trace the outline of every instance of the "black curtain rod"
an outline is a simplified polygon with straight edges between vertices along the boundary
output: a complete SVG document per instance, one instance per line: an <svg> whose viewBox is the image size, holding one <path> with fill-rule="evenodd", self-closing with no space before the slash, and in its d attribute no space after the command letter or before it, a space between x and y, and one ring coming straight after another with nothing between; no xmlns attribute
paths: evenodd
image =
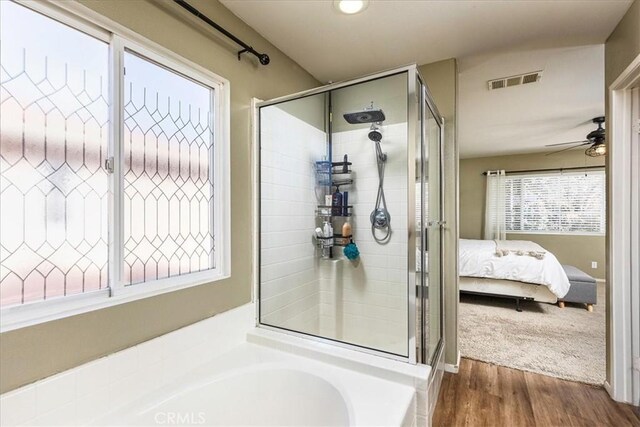
<svg viewBox="0 0 640 427"><path fill-rule="evenodd" d="M257 57L262 65L268 65L270 62L270 57L266 54L262 54L253 49L251 46L241 40L218 24L203 14L198 10L183 0L173 0L180 6L205 22L210 26L214 28L245 49L238 51L238 60L240 60L243 53L251 53Z"/></svg>
<svg viewBox="0 0 640 427"><path fill-rule="evenodd" d="M532 172L559 172L575 170L603 169L606 167L602 166L583 166L585 167L580 167L558 168L542 169L528 170L506 171L505 170L505 174L531 173ZM487 175L487 172L483 172L482 175Z"/></svg>

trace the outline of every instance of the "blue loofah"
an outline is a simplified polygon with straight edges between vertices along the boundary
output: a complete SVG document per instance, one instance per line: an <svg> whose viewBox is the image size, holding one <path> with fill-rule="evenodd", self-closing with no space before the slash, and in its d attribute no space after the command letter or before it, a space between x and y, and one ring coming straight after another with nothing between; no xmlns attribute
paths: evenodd
<svg viewBox="0 0 640 427"><path fill-rule="evenodd" d="M350 260L354 260L358 258L360 254L358 248L354 242L347 244L344 248L343 252L346 257Z"/></svg>

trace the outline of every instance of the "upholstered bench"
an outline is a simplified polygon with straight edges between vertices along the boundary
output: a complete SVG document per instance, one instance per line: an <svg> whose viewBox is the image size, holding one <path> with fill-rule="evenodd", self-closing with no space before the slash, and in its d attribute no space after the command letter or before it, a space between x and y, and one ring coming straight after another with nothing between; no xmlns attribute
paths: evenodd
<svg viewBox="0 0 640 427"><path fill-rule="evenodd" d="M562 265L563 268L569 280L571 286L569 291L562 299L558 299L559 308L564 308L564 302L581 303L586 304L589 312L593 311L593 305L597 303L597 289L596 280L586 273L571 265Z"/></svg>

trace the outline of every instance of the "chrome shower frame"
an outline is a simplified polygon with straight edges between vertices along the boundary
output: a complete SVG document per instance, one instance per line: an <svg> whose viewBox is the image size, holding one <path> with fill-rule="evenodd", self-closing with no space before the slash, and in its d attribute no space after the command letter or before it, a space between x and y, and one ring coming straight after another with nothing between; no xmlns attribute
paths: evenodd
<svg viewBox="0 0 640 427"><path fill-rule="evenodd" d="M335 83L266 101L255 102L255 123L254 134L258 145L255 149L256 158L254 184L258 187L254 194L255 212L260 216L260 131L260 108L292 100L328 92L333 90L399 74L407 73L407 198L408 206L414 206L416 201L415 180L416 166L415 162L416 156L415 141L423 137L417 126L421 119L420 114L424 81L420 75L416 65L412 64L342 82ZM407 282L408 296L407 300L408 310L408 343L407 356L404 356L370 348L260 323L260 219L256 219L254 234L254 261L256 265L254 269L254 300L256 304L256 326L262 328L327 344L413 364L430 364L419 355L422 353L421 343L417 338L418 325L416 320L418 298L422 295L416 283L416 262L415 249L416 245L415 220L415 213L413 209L407 209ZM443 122L432 98L428 95L427 104L442 124ZM443 334L437 354L443 353L444 339Z"/></svg>

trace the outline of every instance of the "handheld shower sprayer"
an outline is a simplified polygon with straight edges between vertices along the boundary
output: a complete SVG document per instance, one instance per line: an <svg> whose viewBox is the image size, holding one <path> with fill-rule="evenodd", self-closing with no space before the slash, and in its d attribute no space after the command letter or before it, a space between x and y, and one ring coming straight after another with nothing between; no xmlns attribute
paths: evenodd
<svg viewBox="0 0 640 427"><path fill-rule="evenodd" d="M369 133L369 138L374 141L376 156L379 181L375 207L370 216L372 227L371 231L374 239L377 242L383 244L388 242L391 234L390 223L390 214L387 208L386 200L384 192L384 172L387 159L387 154L383 153L380 145L381 135L380 131L374 130ZM383 232L382 237L375 233L377 229ZM371 133L380 138L376 140L371 137Z"/></svg>
<svg viewBox="0 0 640 427"><path fill-rule="evenodd" d="M380 143L382 139L382 134L377 124L372 124L369 131L368 138L375 143L376 156L377 156L378 160L385 162L387 158L387 154L382 152L381 148Z"/></svg>
<svg viewBox="0 0 640 427"><path fill-rule="evenodd" d="M376 159L379 181L375 207L370 216L371 226L371 230L374 240L382 245L389 241L391 234L390 222L391 218L387 207L383 184L384 184L384 171L387 158L387 154L382 151L380 143L382 140L381 126L386 117L381 109L374 109L373 102L370 107L360 111L344 114L343 116L348 123L353 124L358 124L371 123L370 129L368 133L368 138L374 142ZM376 234L376 230L380 230L384 233L380 236Z"/></svg>
<svg viewBox="0 0 640 427"><path fill-rule="evenodd" d="M372 123L368 135L368 137L371 141L376 142L380 142L382 139L382 134L379 127L377 123Z"/></svg>

